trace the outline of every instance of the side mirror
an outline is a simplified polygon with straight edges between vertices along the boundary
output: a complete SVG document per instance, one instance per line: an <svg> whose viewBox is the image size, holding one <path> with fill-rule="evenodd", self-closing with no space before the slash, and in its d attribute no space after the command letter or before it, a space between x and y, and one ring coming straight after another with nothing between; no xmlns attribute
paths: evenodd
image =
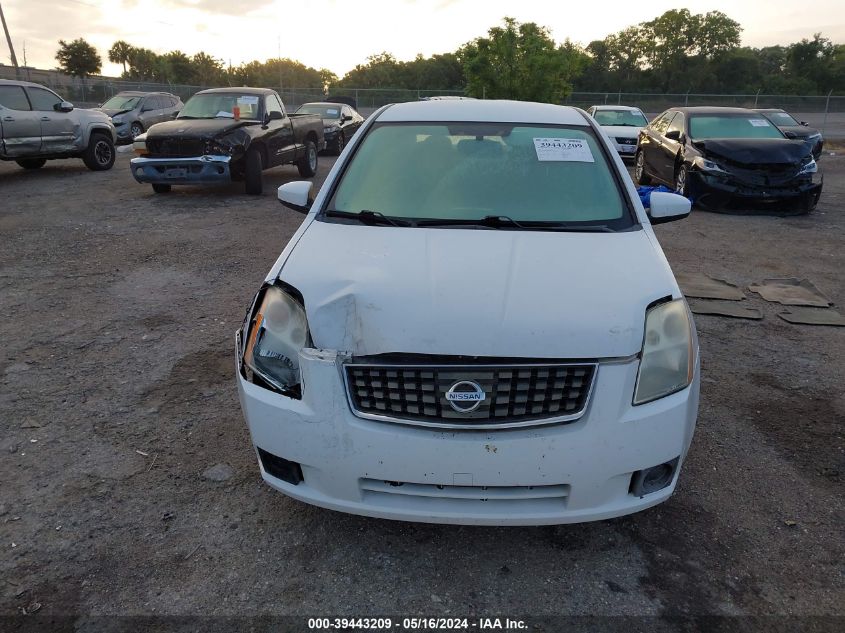
<svg viewBox="0 0 845 633"><path fill-rule="evenodd" d="M352 116L347 114L348 115L343 115L341 118L341 122L350 121L354 118Z"/></svg>
<svg viewBox="0 0 845 633"><path fill-rule="evenodd" d="M64 113L70 112L74 109L74 105L71 103L66 101L62 101L62 102L54 104L53 109L58 112L66 112Z"/></svg>
<svg viewBox="0 0 845 633"><path fill-rule="evenodd" d="M267 114L265 119L267 122L275 120L282 120L284 117L283 113L278 111L272 111Z"/></svg>
<svg viewBox="0 0 845 633"><path fill-rule="evenodd" d="M801 120L800 125L804 126L808 126L808 123L806 121L802 121Z"/></svg>
<svg viewBox="0 0 845 633"><path fill-rule="evenodd" d="M679 141L681 136L681 131L679 130L671 130L665 134L665 138L675 141Z"/></svg>
<svg viewBox="0 0 845 633"><path fill-rule="evenodd" d="M281 185L278 189L277 194L280 203L293 210L306 214L309 212L313 201L310 197L310 193L314 183L308 181L295 181Z"/></svg>
<svg viewBox="0 0 845 633"><path fill-rule="evenodd" d="M652 225L660 224L686 218L690 214L692 205L691 201L683 196L674 193L660 192L652 192L650 196L650 207L647 211L649 217Z"/></svg>
<svg viewBox="0 0 845 633"><path fill-rule="evenodd" d="M786 137L786 138L793 139L799 138L798 137L796 133L792 131L787 130L783 132Z"/></svg>

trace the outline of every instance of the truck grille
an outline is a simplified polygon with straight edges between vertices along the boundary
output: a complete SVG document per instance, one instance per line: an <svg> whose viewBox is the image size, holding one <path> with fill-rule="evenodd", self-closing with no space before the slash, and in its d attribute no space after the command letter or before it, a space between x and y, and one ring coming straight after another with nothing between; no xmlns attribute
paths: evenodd
<svg viewBox="0 0 845 633"><path fill-rule="evenodd" d="M387 420L412 424L453 428L496 428L573 421L583 414L590 394L596 370L596 364L534 364L501 366L495 365L417 365L413 366L350 364L345 366L348 395L353 411L361 417ZM455 392L476 394L473 400L457 400L447 394L453 387ZM478 401L479 387L484 397Z"/></svg>
<svg viewBox="0 0 845 633"><path fill-rule="evenodd" d="M205 141L201 139L189 139L174 137L153 137L147 139L146 144L151 157L188 157L203 156L205 147Z"/></svg>

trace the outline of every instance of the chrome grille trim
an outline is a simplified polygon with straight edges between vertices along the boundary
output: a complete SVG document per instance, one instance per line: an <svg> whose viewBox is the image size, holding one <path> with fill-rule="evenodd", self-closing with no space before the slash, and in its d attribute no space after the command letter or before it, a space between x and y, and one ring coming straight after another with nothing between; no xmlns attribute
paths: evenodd
<svg viewBox="0 0 845 633"><path fill-rule="evenodd" d="M597 378L599 363L594 361L581 362L476 364L450 364L446 363L428 364L382 363L343 363L341 370L348 403L353 414L364 419L430 428L473 430L517 428L539 426L573 422L582 417L588 408ZM501 422L488 418L484 421L474 422L472 416L454 421L437 417L402 417L389 413L377 413L361 410L356 404L352 392L353 387L350 381L350 370L369 369L392 371L407 370L425 372L466 372L466 377L471 380L474 372L494 372L499 371L556 368L589 369L589 383L581 408L566 414L540 416L513 420L506 416Z"/></svg>

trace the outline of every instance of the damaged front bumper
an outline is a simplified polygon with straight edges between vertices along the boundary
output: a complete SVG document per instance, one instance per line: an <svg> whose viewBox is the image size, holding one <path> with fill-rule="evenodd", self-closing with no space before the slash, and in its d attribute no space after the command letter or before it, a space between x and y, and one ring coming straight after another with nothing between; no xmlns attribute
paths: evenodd
<svg viewBox="0 0 845 633"><path fill-rule="evenodd" d="M689 171L688 184L690 197L698 204L704 207L719 208L744 206L773 206L796 207L804 209L812 209L818 202L823 186L823 176L817 173L805 178L797 178L790 182L774 184L748 183L729 174L708 173L702 170Z"/></svg>
<svg viewBox="0 0 845 633"><path fill-rule="evenodd" d="M231 172L230 168L231 156L205 155L204 156L181 158L158 158L140 157L130 160L131 172L136 181L140 183L159 184L176 184L221 183L231 181Z"/></svg>
<svg viewBox="0 0 845 633"><path fill-rule="evenodd" d="M535 525L572 523L604 519L637 512L665 501L672 494L693 435L699 396L698 364L690 387L648 404L631 406L639 362L637 358L599 362L591 399L583 415L574 422L536 427L475 430L419 427L358 417L351 411L342 372L345 358L332 351L303 349L299 357L303 388L301 399L288 397L248 381L241 372L239 346L236 345L237 380L240 400L265 482L294 499L333 510L388 519L441 523L491 525ZM639 497L633 490L637 473L664 462L677 464L669 486Z"/></svg>

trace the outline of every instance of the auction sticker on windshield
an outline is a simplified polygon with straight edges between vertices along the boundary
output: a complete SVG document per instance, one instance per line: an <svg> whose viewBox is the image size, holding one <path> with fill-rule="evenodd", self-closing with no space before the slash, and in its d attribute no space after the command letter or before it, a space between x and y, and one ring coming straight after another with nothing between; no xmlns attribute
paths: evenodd
<svg viewBox="0 0 845 633"><path fill-rule="evenodd" d="M590 148L585 139L559 138L535 138L533 139L538 161L542 162L553 161L580 162L595 162Z"/></svg>
<svg viewBox="0 0 845 633"><path fill-rule="evenodd" d="M236 102L240 105L258 105L259 96L239 96Z"/></svg>
<svg viewBox="0 0 845 633"><path fill-rule="evenodd" d="M769 126L769 122L767 120L763 119L749 119L749 121L753 127L765 127Z"/></svg>

